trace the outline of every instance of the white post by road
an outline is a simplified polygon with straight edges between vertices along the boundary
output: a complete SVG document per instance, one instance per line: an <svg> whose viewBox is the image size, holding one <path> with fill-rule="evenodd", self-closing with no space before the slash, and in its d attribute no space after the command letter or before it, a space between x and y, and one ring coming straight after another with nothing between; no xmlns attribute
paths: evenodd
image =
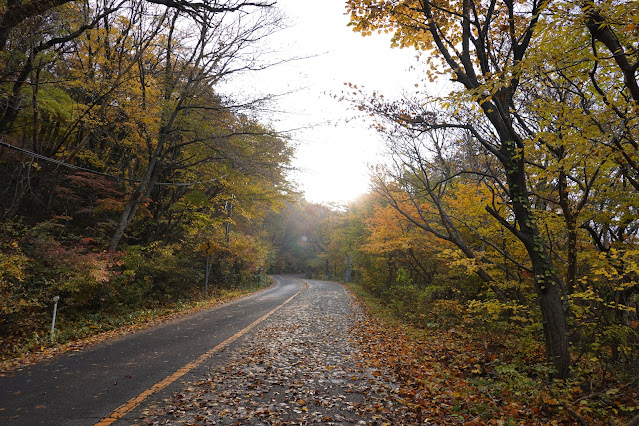
<svg viewBox="0 0 639 426"><path fill-rule="evenodd" d="M60 298L59 296L55 296L53 299L54 305L53 315L51 327L51 336L53 337L55 329L56 316L57 312L57 308L58 302Z"/></svg>
<svg viewBox="0 0 639 426"><path fill-rule="evenodd" d="M209 279L210 259L210 255L207 254L206 261L205 281L205 298L208 298L208 283Z"/></svg>

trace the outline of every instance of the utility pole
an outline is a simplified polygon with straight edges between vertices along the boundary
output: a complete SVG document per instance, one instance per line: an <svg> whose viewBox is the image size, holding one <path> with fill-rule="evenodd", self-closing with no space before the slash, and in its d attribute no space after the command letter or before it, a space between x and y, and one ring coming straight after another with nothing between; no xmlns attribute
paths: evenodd
<svg viewBox="0 0 639 426"><path fill-rule="evenodd" d="M345 283L349 283L351 282L352 270L351 259L350 255L347 255L346 260L345 281L344 279Z"/></svg>
<svg viewBox="0 0 639 426"><path fill-rule="evenodd" d="M208 288L209 278L211 266L211 260L210 258L215 248L214 244L210 241L207 241L200 246L200 248L206 255L205 283L205 298L208 298Z"/></svg>
<svg viewBox="0 0 639 426"><path fill-rule="evenodd" d="M210 256L211 255L207 254L206 259L205 282L205 299L208 299L208 284L209 280L210 262Z"/></svg>
<svg viewBox="0 0 639 426"><path fill-rule="evenodd" d="M233 201L236 197L232 194L232 200L228 201L225 202L225 209L227 217L227 220L225 224L225 241L228 245L229 241L229 237L231 226L231 218L233 210Z"/></svg>

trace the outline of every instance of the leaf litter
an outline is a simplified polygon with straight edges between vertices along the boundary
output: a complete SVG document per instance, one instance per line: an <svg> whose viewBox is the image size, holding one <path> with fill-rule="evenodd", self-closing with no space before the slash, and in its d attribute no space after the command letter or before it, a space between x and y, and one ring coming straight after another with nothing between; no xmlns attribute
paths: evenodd
<svg viewBox="0 0 639 426"><path fill-rule="evenodd" d="M557 401L554 387L532 386L530 382L506 386L493 371L492 359L480 345L460 330L431 330L411 331L404 325L391 323L369 315L363 305L338 284L311 281L309 289L269 318L255 331L226 351L225 362L210 366L203 376L186 384L183 389L169 397L144 408L137 423L147 425L181 424L192 425L303 425L309 424L350 425L454 425L551 424L558 425L598 423L596 416L591 419L568 404ZM608 416L598 416L611 424L621 424ZM578 391L568 391L564 398L582 393Z"/></svg>
<svg viewBox="0 0 639 426"><path fill-rule="evenodd" d="M259 329L242 340L239 348L227 352L226 363L211 366L199 380L188 383L177 393L144 409L138 423L148 425L173 424L267 425L346 424L386 425L407 423L408 409L400 401L398 393L399 387L390 371L381 363L374 365L362 356L357 338L353 337L352 330L356 324L364 322L365 316L361 308L344 288L337 284L312 281L309 289L270 317Z"/></svg>

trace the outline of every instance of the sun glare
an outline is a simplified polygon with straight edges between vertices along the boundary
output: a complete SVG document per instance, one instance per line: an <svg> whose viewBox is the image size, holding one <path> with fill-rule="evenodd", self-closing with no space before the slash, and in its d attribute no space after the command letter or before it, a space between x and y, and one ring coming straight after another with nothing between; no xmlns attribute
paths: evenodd
<svg viewBox="0 0 639 426"><path fill-rule="evenodd" d="M299 170L293 177L308 201L319 203L346 203L369 191L368 166L379 163L382 144L378 135L370 129L371 122L363 120L360 113L348 102L336 100L344 94L345 83L352 83L364 88L367 93L374 91L385 94L389 98L397 97L408 87L414 87L413 75L407 71L414 62L414 53L407 50L390 49L390 39L386 36L364 38L347 27L348 19L344 14L344 3L340 0L328 0L310 14L306 4L297 0L279 0L278 5L290 18L292 26L269 39L270 49L280 52L285 63L233 80L226 88L238 93L287 94L278 99L276 108L280 113L272 116L274 128L290 137L298 147L292 166ZM306 58L287 62L286 58Z"/></svg>
<svg viewBox="0 0 639 426"><path fill-rule="evenodd" d="M333 172L320 174L316 173L306 173L303 180L299 183L307 201L315 203L331 203L344 204L354 200L359 196L368 191L369 183L369 178L363 173L359 173L355 171L343 170L336 168Z"/></svg>

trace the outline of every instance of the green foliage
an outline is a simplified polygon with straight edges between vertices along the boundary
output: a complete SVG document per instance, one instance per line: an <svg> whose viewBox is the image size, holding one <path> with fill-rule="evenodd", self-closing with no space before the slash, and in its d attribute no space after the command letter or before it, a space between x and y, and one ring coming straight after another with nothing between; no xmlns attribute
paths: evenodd
<svg viewBox="0 0 639 426"><path fill-rule="evenodd" d="M70 95L63 88L54 86L45 86L38 94L38 102L39 112L45 121L66 123L73 118L74 102Z"/></svg>

